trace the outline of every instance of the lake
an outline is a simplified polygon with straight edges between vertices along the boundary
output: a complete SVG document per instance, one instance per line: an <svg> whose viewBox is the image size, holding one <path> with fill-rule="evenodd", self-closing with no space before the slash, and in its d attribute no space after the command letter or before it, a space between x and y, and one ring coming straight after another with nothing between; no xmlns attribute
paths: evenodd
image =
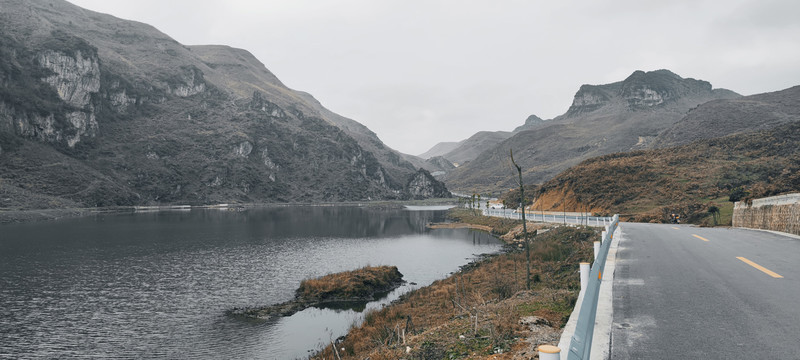
<svg viewBox="0 0 800 360"><path fill-rule="evenodd" d="M359 322L363 312L355 310L310 308L289 317L255 321L226 316L225 311L234 307L263 306L291 300L301 280L370 265L396 265L408 282L383 299L366 305L367 309L380 308L403 293L447 276L479 254L498 252L502 246L499 240L485 233L461 229L425 229L426 223L444 221L444 211L421 208L381 210L352 206L297 206L248 209L244 211L200 210L108 215L49 222L0 225L0 358L185 358L218 359L301 359L345 333L350 326Z"/></svg>

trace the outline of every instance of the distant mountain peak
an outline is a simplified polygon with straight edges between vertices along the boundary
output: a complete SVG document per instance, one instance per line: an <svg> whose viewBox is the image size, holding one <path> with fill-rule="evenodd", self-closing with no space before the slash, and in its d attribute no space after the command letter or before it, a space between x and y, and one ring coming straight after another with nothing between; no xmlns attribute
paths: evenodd
<svg viewBox="0 0 800 360"><path fill-rule="evenodd" d="M669 70L662 69L648 72L636 70L623 81L604 85L582 85L575 96L567 115L576 115L594 111L607 105L620 104L633 111L647 109L689 96L700 95L710 95L713 91L712 85L706 81L682 77Z"/></svg>
<svg viewBox="0 0 800 360"><path fill-rule="evenodd" d="M663 69L649 72L636 71L623 81L620 95L624 98L628 106L633 109L642 108L647 108L659 105L674 99L694 93L709 93L713 90L710 83L706 81L691 79L692 78L685 79L670 71Z"/></svg>
<svg viewBox="0 0 800 360"><path fill-rule="evenodd" d="M532 114L526 120L524 124L518 127L513 130L513 133L516 133L522 131L528 130L545 123L546 121L537 116Z"/></svg>

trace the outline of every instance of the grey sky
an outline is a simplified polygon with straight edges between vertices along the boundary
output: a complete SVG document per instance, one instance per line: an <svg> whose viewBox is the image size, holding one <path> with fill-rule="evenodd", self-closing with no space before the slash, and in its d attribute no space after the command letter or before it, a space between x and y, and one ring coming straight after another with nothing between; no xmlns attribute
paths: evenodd
<svg viewBox="0 0 800 360"><path fill-rule="evenodd" d="M784 89L800 83L800 0L653 1L641 0L588 1L454 0L261 0L71 0L81 7L152 25L184 44L224 44L249 50L289 87L311 93L329 109L371 127L388 146L416 156L440 141L459 141L480 130L512 130L533 113L547 120L566 112L580 84L601 84L622 80L635 70L670 69L679 75L709 81L716 88L726 88L747 95Z"/></svg>

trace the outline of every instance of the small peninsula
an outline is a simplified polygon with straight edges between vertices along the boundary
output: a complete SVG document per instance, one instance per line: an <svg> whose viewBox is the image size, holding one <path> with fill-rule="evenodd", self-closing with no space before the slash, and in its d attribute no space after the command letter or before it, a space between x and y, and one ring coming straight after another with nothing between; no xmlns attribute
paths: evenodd
<svg viewBox="0 0 800 360"><path fill-rule="evenodd" d="M326 275L318 278L303 280L296 291L294 299L283 303L257 308L235 308L228 311L229 315L251 318L262 319L278 316L289 316L310 307L333 303L360 302L375 300L375 295L393 290L403 284L402 275L396 266L379 266L375 267L367 266L359 269Z"/></svg>

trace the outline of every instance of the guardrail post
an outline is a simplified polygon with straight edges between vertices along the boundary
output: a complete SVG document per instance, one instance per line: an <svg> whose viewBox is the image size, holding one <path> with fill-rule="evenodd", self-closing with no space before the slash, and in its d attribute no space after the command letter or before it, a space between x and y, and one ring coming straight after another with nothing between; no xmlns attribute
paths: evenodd
<svg viewBox="0 0 800 360"><path fill-rule="evenodd" d="M560 350L557 346L547 345L541 345L538 347L539 355L539 360L560 360Z"/></svg>
<svg viewBox="0 0 800 360"><path fill-rule="evenodd" d="M594 257L595 261L597 259L600 248L601 242L599 241L595 241L593 242L594 248Z"/></svg>
<svg viewBox="0 0 800 360"><path fill-rule="evenodd" d="M580 265L580 282L581 286L580 291L585 291L588 285L590 272L590 264L587 262L581 262Z"/></svg>

